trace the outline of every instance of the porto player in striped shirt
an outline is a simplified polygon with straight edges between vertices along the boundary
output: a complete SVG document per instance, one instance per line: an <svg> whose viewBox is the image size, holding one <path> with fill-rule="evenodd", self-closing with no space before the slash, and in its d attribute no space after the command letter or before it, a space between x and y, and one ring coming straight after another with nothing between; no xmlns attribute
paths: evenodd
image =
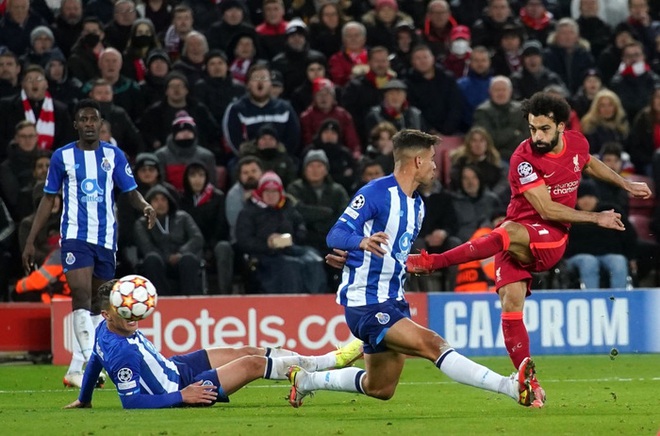
<svg viewBox="0 0 660 436"><path fill-rule="evenodd" d="M344 306L346 322L353 335L364 342L365 370L357 368L346 368L335 371L310 372L298 366L290 367L288 377L292 384L288 402L294 407L299 407L305 397L315 390L330 390L361 393L376 398L386 400L392 397L398 384L407 354L426 358L453 380L476 387L506 395L526 406L530 406L533 365L532 359L526 359L510 377L505 377L460 355L438 334L412 321L409 306L404 297L403 285L406 275L406 261L414 240L418 234L425 214L424 204L417 188L422 184L431 184L435 176L435 147L438 137L415 130L402 130L393 137L395 166L393 174L372 181L359 190L327 236L328 247L349 251L337 295L337 302Z"/></svg>
<svg viewBox="0 0 660 436"><path fill-rule="evenodd" d="M508 178L512 193L505 220L492 233L440 254L417 253L408 257L407 270L413 273L424 273L454 265L495 256L496 288L500 298L502 310L501 320L505 346L515 367L530 356L529 336L523 321L523 309L525 297L530 295L531 272L548 271L563 257L571 223L592 223L608 229L625 230L620 215L612 210L597 212L575 210L578 188L582 174L608 182L625 190L636 198L648 198L652 193L645 183L628 181L617 174L595 157L589 155L589 144L581 133L565 129L571 109L565 99L544 93L536 93L522 104L523 116L528 120L531 137L520 144L511 158ZM543 407L545 400L545 393L534 376L531 381L533 390L532 407Z"/></svg>
<svg viewBox="0 0 660 436"><path fill-rule="evenodd" d="M146 409L193 405L211 405L217 402L229 402L228 396L253 380L261 378L276 380L285 379L288 367L294 363L310 370L341 368L351 364L362 355L362 342L356 339L336 350L320 356L302 356L286 349L251 347L201 349L187 354L165 358L138 329L138 322L121 318L109 300L110 293L116 280L112 280L100 286L98 293L104 319L96 329L94 350L85 373L79 398L64 408L91 408L94 385L102 367L106 370L116 387L123 407L127 409L141 408Z"/></svg>
<svg viewBox="0 0 660 436"><path fill-rule="evenodd" d="M73 315L73 327L84 361L73 360L64 380L65 384L79 387L82 382L82 366L91 357L94 335L94 327L101 321L100 310L94 289L115 276L117 241L115 215L115 188L129 196L131 205L142 212L148 220L150 229L154 224L156 217L155 211L136 189L137 185L123 151L117 147L99 140L102 121L99 104L91 99L83 99L75 107L74 128L79 132L79 139L55 150L52 156L44 190L45 194L38 207L23 253L23 263L27 272L34 268L34 240L50 215L56 195L62 195L62 212L60 234L62 263L67 282L71 290Z"/></svg>

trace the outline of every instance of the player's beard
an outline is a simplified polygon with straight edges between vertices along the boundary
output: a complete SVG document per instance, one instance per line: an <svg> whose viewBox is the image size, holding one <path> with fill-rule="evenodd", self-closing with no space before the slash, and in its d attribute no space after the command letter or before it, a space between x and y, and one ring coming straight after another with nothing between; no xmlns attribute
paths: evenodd
<svg viewBox="0 0 660 436"><path fill-rule="evenodd" d="M548 143L540 141L532 141L531 143L533 151L539 154L545 154L551 152L557 145L559 140L559 136L560 132L557 130L552 140Z"/></svg>

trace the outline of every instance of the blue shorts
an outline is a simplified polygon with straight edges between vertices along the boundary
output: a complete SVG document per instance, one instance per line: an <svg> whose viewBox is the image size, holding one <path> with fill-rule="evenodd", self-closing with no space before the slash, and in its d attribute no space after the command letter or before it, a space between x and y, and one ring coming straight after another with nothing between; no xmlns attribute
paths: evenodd
<svg viewBox="0 0 660 436"><path fill-rule="evenodd" d="M115 275L116 264L115 251L83 241L73 239L61 240L61 260L64 273L73 270L93 266L93 276L100 279L107 280L113 279Z"/></svg>
<svg viewBox="0 0 660 436"><path fill-rule="evenodd" d="M408 303L404 300L399 301L395 300L389 300L383 303L354 307L345 307L345 316L348 327L353 335L364 342L363 348L365 354L371 354L383 352L389 350L383 340L388 330L397 322L402 319L411 317Z"/></svg>
<svg viewBox="0 0 660 436"><path fill-rule="evenodd" d="M202 385L210 385L217 386L218 396L216 402L229 402L229 398L225 393L217 376L217 370L211 367L206 350L199 350L186 354L172 357L170 360L174 362L179 371L180 377L179 387L182 389L195 382L202 381Z"/></svg>

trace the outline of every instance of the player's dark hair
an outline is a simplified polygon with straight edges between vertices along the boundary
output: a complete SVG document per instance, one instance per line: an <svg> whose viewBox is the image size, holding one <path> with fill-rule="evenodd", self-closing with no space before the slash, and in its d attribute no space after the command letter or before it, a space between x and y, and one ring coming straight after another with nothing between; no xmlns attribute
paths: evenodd
<svg viewBox="0 0 660 436"><path fill-rule="evenodd" d="M392 139L393 143L393 148L395 160L400 158L400 153L410 150L425 150L435 145L439 142L439 138L437 136L428 134L418 130L412 129L403 129L394 135Z"/></svg>
<svg viewBox="0 0 660 436"><path fill-rule="evenodd" d="M560 123L567 123L569 119L571 108L567 101L562 97L560 97L543 92L536 92L531 98L527 99L522 102L522 111L524 119L528 120L530 114L537 116L545 116L552 119L557 125Z"/></svg>
<svg viewBox="0 0 660 436"><path fill-rule="evenodd" d="M79 101L76 105L74 109L74 116L76 120L78 117L79 111L86 108L90 108L95 109L100 113L101 110L98 102L92 99L88 98Z"/></svg>
<svg viewBox="0 0 660 436"><path fill-rule="evenodd" d="M110 294L114 286L118 281L118 279L113 279L104 283L99 287L97 292L98 296L98 300L100 301L100 305L103 310L108 310L110 307Z"/></svg>

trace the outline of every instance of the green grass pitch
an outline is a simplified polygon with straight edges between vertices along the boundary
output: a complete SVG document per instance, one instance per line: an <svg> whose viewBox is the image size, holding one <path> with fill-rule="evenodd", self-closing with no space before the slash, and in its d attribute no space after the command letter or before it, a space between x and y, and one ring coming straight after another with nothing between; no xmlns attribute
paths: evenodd
<svg viewBox="0 0 660 436"><path fill-rule="evenodd" d="M183 408L159 410L123 410L111 383L94 394L93 409L61 410L62 406L76 399L78 390L62 388L61 379L66 368L47 365L28 365L0 366L0 435L100 435L104 434L185 435L206 434L241 435L425 435L657 435L660 428L660 355L620 355L612 360L609 356L540 356L536 358L539 378L548 395L546 407L540 410L523 408L505 396L479 390L452 382L430 363L419 359L409 359L394 399L385 402L347 393L319 392L299 409L292 409L284 399L289 390L286 382L258 381L234 394L229 404L219 404L209 408ZM475 359L503 374L511 373L511 362L505 357Z"/></svg>

